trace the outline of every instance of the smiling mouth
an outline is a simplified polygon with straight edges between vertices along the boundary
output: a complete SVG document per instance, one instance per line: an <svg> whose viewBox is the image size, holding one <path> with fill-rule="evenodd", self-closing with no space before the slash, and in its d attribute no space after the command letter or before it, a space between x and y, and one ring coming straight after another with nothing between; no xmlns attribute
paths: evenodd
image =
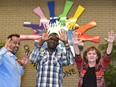
<svg viewBox="0 0 116 87"><path fill-rule="evenodd" d="M18 50L18 47L13 48L16 50Z"/></svg>
<svg viewBox="0 0 116 87"><path fill-rule="evenodd" d="M14 50L15 52L18 51L18 47L15 47Z"/></svg>
<svg viewBox="0 0 116 87"><path fill-rule="evenodd" d="M96 59L94 57L90 57L90 59Z"/></svg>

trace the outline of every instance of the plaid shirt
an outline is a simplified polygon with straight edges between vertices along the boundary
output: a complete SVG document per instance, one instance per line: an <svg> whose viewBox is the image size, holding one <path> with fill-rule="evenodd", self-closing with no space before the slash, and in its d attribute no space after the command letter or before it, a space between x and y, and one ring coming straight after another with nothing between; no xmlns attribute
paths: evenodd
<svg viewBox="0 0 116 87"><path fill-rule="evenodd" d="M36 87L62 87L62 71L63 67L61 66L66 65L73 65L74 63L74 58L70 48L66 48L66 52L65 53L57 50L51 54L50 53L46 47L45 49L39 46L36 46L34 50L32 52L29 59L31 62L39 64L38 65L38 73L36 83Z"/></svg>

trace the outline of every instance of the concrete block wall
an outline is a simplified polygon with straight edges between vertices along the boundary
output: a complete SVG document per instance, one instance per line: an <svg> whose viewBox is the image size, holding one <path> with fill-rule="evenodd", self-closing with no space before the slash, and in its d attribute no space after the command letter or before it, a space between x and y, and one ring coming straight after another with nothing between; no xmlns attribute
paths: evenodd
<svg viewBox="0 0 116 87"><path fill-rule="evenodd" d="M49 19L49 12L47 4L48 1L51 1L49 0L1 0L0 3L0 40L5 41L7 36L10 34L14 33L23 34L32 34L32 30L31 28L23 27L23 22L27 22L25 21L31 22L37 24L39 23L40 17L36 15L33 11L37 6L40 6L42 10L48 19ZM76 22L80 25L85 25L92 20L96 20L97 24L97 26L85 32L89 35L94 36L100 36L100 43L94 43L89 41L85 42L85 44L84 49L85 49L89 46L93 45L97 46L102 43L105 43L104 38L107 37L107 32L113 30L115 33L116 31L116 1L114 0L72 0L74 3L67 16L70 18L73 16L78 6L79 5L83 5L81 6L85 7L85 11L83 13ZM70 66L64 67L63 76L64 76L63 81L63 87L77 87L78 77L78 72L75 65L74 66ZM24 75L22 77L21 87L35 87L36 77L36 73L37 73L35 69L31 63L28 63L27 67L26 67ZM55 2L55 15L58 16L62 13L66 0L54 0ZM27 44L28 45L30 46L30 50L32 51L34 47L33 45L33 41L22 41L21 44L19 52L18 51L17 55L20 59L21 56L24 52L25 51L23 47Z"/></svg>

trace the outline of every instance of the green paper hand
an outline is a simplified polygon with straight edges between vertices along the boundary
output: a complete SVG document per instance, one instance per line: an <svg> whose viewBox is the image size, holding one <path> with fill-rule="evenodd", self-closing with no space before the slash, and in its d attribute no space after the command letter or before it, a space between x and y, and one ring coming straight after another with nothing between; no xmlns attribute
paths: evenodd
<svg viewBox="0 0 116 87"><path fill-rule="evenodd" d="M66 23L67 18L66 17L70 9L73 4L73 2L71 1L66 1L63 13L62 14L58 16L59 20L59 23L64 26Z"/></svg>

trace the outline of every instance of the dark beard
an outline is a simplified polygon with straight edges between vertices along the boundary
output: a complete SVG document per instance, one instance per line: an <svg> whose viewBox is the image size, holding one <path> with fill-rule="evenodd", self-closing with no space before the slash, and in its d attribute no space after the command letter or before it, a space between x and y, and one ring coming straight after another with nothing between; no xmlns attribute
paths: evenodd
<svg viewBox="0 0 116 87"><path fill-rule="evenodd" d="M19 48L17 47L15 47L12 51L13 54L16 54Z"/></svg>

